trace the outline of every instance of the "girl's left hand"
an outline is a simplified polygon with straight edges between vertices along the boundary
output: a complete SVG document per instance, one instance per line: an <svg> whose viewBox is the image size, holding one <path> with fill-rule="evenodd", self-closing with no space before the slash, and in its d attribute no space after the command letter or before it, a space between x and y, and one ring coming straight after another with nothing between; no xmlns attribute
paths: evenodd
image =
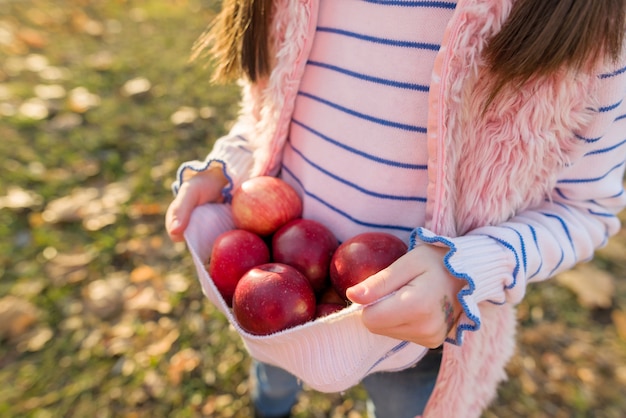
<svg viewBox="0 0 626 418"><path fill-rule="evenodd" d="M365 305L372 303L395 291L392 295L364 308L362 314L363 323L371 332L402 340L407 340L429 348L436 348L443 343L463 311L456 295L467 282L450 275L442 260L448 249L427 245L421 245L408 252L387 268L371 276L361 283L347 289L347 295L353 302Z"/></svg>

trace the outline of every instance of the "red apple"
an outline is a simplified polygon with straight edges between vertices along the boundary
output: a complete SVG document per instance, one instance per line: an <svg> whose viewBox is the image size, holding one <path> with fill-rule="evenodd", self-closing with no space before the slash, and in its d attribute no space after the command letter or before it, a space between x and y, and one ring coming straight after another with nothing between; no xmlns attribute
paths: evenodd
<svg viewBox="0 0 626 418"><path fill-rule="evenodd" d="M367 232L355 236L343 242L336 250L331 261L330 270L330 280L334 288L341 297L347 300L346 292L348 288L361 282L370 276L389 266L396 260L407 252L408 247L401 239L388 233L380 232Z"/></svg>
<svg viewBox="0 0 626 418"><path fill-rule="evenodd" d="M255 266L269 262L270 258L269 248L262 238L251 232L239 229L233 229L225 232L219 235L214 242L211 253L207 270L217 288L224 299L228 306L232 306L232 298L237 284L241 277L250 269Z"/></svg>
<svg viewBox="0 0 626 418"><path fill-rule="evenodd" d="M235 189L232 196L231 205L234 224L237 228L248 230L258 235L265 236L269 235L288 222L302 216L302 202L297 192L286 182L278 178L270 176L261 176L248 179Z"/></svg>
<svg viewBox="0 0 626 418"><path fill-rule="evenodd" d="M324 225L314 220L298 218L283 226L273 235L271 246L273 261L290 265L296 268L307 277L316 293L320 292L326 288L328 284L329 267L331 258L339 243L333 233Z"/></svg>
<svg viewBox="0 0 626 418"><path fill-rule="evenodd" d="M344 304L330 303L321 303L316 306L316 314L315 318L318 318L326 316L339 311L346 307L345 302Z"/></svg>
<svg viewBox="0 0 626 418"><path fill-rule="evenodd" d="M305 323L315 318L316 305L315 294L307 278L293 267L279 263L267 263L251 269L241 278L235 290L233 298L233 315L243 330L255 335L267 335Z"/></svg>

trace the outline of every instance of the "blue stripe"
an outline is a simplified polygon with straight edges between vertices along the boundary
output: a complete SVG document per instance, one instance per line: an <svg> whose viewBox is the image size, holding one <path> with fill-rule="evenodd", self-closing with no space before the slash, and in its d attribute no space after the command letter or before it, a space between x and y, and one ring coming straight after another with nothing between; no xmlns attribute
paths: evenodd
<svg viewBox="0 0 626 418"><path fill-rule="evenodd" d="M560 188L556 187L555 186L554 190L557 195L566 200L569 200L569 198L564 194Z"/></svg>
<svg viewBox="0 0 626 418"><path fill-rule="evenodd" d="M390 127L412 132L426 133L426 128L417 126L399 123L378 118L355 111L311 94L300 91L298 95L309 98L333 108L348 114L371 122Z"/></svg>
<svg viewBox="0 0 626 418"><path fill-rule="evenodd" d="M543 266L543 255L540 249L538 241L537 234L535 229L532 225L528 224L529 229L530 229L534 244L537 251L537 255L539 256L540 262L540 263L536 271L526 279L528 280L526 281L530 280L538 274L541 270Z"/></svg>
<svg viewBox="0 0 626 418"><path fill-rule="evenodd" d="M527 258L526 245L522 235L519 231L509 226L505 226L505 228L512 230L518 237L520 242L522 261L525 274L527 271Z"/></svg>
<svg viewBox="0 0 626 418"><path fill-rule="evenodd" d="M591 209L588 209L588 213L595 216L610 218L615 218L616 216L616 215L611 213L605 212L598 212Z"/></svg>
<svg viewBox="0 0 626 418"><path fill-rule="evenodd" d="M330 143L346 150L360 156L376 162L394 167L417 170L427 170L427 165L412 164L399 162L382 158L375 155L369 154L355 148L346 145L325 135L295 119L292 119L292 123L299 126L320 138Z"/></svg>
<svg viewBox="0 0 626 418"><path fill-rule="evenodd" d="M574 134L576 139L582 140L588 143L593 143L598 141L603 138L602 137L602 136L595 138L587 138L582 136L578 134Z"/></svg>
<svg viewBox="0 0 626 418"><path fill-rule="evenodd" d="M378 224L366 222L357 219L345 212L330 204L316 195L306 190L303 185L300 179L296 177L294 173L286 166L282 164L282 170L292 177L293 180L297 182L303 191L304 194L317 201L331 210L359 225L375 228L390 230L395 230L407 232L413 231L414 227L407 227L400 225L382 224Z"/></svg>
<svg viewBox="0 0 626 418"><path fill-rule="evenodd" d="M626 144L626 139L610 147L600 149L588 152L589 153L584 154L584 156L586 156L600 154L612 151L617 148L621 147L622 145Z"/></svg>
<svg viewBox="0 0 626 418"><path fill-rule="evenodd" d="M556 219L560 224L567 237L570 244L571 248L575 255L575 246L568 227L566 223L561 217L553 213L539 212L543 215L550 218Z"/></svg>
<svg viewBox="0 0 626 418"><path fill-rule="evenodd" d="M307 64L312 66L316 66L334 71L359 79L379 84L405 89L425 92L429 92L429 86L414 83L400 82L392 80L375 77L359 73L336 66L316 61L308 61Z"/></svg>
<svg viewBox="0 0 626 418"><path fill-rule="evenodd" d="M374 369L380 363L403 349L408 346L409 342L407 341L403 341L399 343L399 344L395 346L376 361L371 366L366 373L367 373Z"/></svg>
<svg viewBox="0 0 626 418"><path fill-rule="evenodd" d="M446 2L438 1L413 1L391 0L364 0L364 2L369 3L375 4L396 6L413 7L436 8L455 9L456 5L455 3Z"/></svg>
<svg viewBox="0 0 626 418"><path fill-rule="evenodd" d="M597 110L601 113L606 112L613 110L617 108L622 104L622 100L620 100L620 101L614 104L602 107L601 107Z"/></svg>
<svg viewBox="0 0 626 418"><path fill-rule="evenodd" d="M365 189L354 183L350 182L343 178L337 175L332 173L311 161L310 159L306 158L302 152L293 146L293 144L289 142L289 144L294 152L300 156L307 163L316 169L329 177L354 189L364 194L378 198L383 199L403 201L409 201L426 202L426 198L417 196L403 196L384 194L375 192Z"/></svg>
<svg viewBox="0 0 626 418"><path fill-rule="evenodd" d="M489 235L485 235L494 240L502 245L513 253L515 257L515 267L512 274L513 280L511 284L503 286L505 289L509 290L515 287L517 282L517 278L520 268L520 262L519 257L513 245L508 242L496 237Z"/></svg>
<svg viewBox="0 0 626 418"><path fill-rule="evenodd" d="M397 40L375 37L339 29L327 27L317 27L317 32L322 32L336 34L346 36L365 41L385 45L389 45L399 47L437 51L440 49L440 45L436 44L418 42Z"/></svg>
<svg viewBox="0 0 626 418"><path fill-rule="evenodd" d="M623 67L611 73L607 73L601 74L599 76L600 79L604 79L613 77L621 74L625 72L626 72L626 67Z"/></svg>
<svg viewBox="0 0 626 418"><path fill-rule="evenodd" d="M587 183L599 181L605 178L611 174L614 170L618 169L624 165L624 162L621 162L613 167L606 173L601 176L593 178L570 179L562 179L557 181L557 183L564 184L570 184Z"/></svg>
<svg viewBox="0 0 626 418"><path fill-rule="evenodd" d="M626 119L626 114L622 114L624 115L621 115L617 117L616 118L614 121L615 122L620 121L618 120Z"/></svg>

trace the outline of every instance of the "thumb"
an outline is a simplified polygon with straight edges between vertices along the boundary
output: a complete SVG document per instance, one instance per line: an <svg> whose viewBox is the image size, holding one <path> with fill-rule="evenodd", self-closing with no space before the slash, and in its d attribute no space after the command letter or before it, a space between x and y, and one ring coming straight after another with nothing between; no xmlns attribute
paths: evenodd
<svg viewBox="0 0 626 418"><path fill-rule="evenodd" d="M401 257L388 267L370 276L360 283L351 287L346 290L346 295L352 302L364 305L370 304L394 292L406 284L416 276L410 273L412 271L409 267L410 260L405 256Z"/></svg>

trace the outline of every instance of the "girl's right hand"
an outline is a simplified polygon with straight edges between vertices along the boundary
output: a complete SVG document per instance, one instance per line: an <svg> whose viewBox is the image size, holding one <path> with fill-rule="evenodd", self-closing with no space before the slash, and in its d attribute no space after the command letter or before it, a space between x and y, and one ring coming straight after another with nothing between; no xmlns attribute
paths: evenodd
<svg viewBox="0 0 626 418"><path fill-rule="evenodd" d="M171 239L176 242L183 241L183 233L188 225L191 214L195 207L208 203L220 202L223 200L222 191L228 182L221 167L216 167L197 174L187 181L182 184L176 196L168 208L165 219L165 223L166 229Z"/></svg>

